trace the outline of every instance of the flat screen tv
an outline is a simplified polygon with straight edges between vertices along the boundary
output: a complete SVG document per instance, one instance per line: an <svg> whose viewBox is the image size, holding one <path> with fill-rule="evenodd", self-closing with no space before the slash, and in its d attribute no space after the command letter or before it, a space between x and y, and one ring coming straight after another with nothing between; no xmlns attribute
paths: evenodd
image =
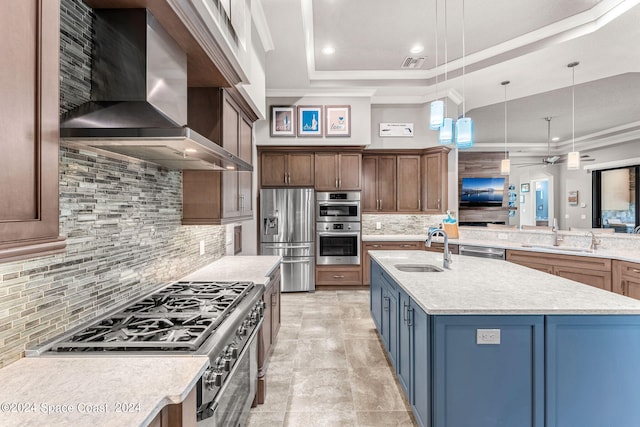
<svg viewBox="0 0 640 427"><path fill-rule="evenodd" d="M501 206L503 202L505 179L504 177L473 178L463 177L462 182L460 203L460 207L476 207Z"/></svg>

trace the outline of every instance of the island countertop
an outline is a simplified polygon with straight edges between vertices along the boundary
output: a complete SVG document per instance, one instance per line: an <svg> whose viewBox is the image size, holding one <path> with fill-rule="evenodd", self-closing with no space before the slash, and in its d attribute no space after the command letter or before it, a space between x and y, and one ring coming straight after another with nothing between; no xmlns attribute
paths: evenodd
<svg viewBox="0 0 640 427"><path fill-rule="evenodd" d="M476 314L480 315L503 314L640 314L640 301L563 278L511 263L499 260L453 255L453 262L448 270L441 272L418 273L401 271L396 268L395 264L429 264L442 268L444 256L440 253L421 251L369 251L370 256L429 314L435 315Z"/></svg>

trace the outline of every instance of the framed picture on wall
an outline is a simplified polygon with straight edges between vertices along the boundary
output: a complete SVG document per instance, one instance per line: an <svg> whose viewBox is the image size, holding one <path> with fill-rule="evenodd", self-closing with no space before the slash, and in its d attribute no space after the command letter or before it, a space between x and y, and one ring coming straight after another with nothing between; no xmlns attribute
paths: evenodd
<svg viewBox="0 0 640 427"><path fill-rule="evenodd" d="M346 105L342 106L325 106L325 115L326 125L325 136L330 137L349 137L351 128L350 117L350 106Z"/></svg>
<svg viewBox="0 0 640 427"><path fill-rule="evenodd" d="M295 106L271 106L271 116L270 135L273 137L283 137L281 136L291 137L295 137Z"/></svg>
<svg viewBox="0 0 640 427"><path fill-rule="evenodd" d="M298 116L298 136L323 136L322 110L322 106L297 106Z"/></svg>
<svg viewBox="0 0 640 427"><path fill-rule="evenodd" d="M569 191L568 194L568 204L571 205L578 205L578 191L576 190L574 191Z"/></svg>
<svg viewBox="0 0 640 427"><path fill-rule="evenodd" d="M526 193L530 192L530 184L528 183L524 183L522 184L521 185L521 193Z"/></svg>

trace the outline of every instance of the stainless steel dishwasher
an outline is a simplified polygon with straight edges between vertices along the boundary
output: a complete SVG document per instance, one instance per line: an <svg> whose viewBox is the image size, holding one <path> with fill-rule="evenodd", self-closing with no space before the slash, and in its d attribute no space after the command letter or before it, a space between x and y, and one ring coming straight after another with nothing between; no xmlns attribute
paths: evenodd
<svg viewBox="0 0 640 427"><path fill-rule="evenodd" d="M501 248L485 247L481 246L459 245L459 255L472 256L484 258L489 258L493 259L506 260L505 249Z"/></svg>

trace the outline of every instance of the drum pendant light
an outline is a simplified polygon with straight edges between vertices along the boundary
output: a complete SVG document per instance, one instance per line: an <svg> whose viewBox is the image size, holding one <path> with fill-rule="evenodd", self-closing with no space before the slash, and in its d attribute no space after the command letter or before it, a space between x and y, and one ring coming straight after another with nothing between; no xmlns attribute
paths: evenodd
<svg viewBox="0 0 640 427"><path fill-rule="evenodd" d="M436 80L435 84L436 100L431 102L430 107L430 130L438 130L442 127L444 118L444 102L438 98L438 52L439 48L438 39L438 34L439 30L438 25L438 0L435 0L435 71L435 76Z"/></svg>
<svg viewBox="0 0 640 427"><path fill-rule="evenodd" d="M466 111L465 77L465 1L462 0L462 74L463 96L463 107L462 118L459 118L456 123L456 144L457 148L468 148L473 146L473 137L474 129L473 120L465 115Z"/></svg>
<svg viewBox="0 0 640 427"><path fill-rule="evenodd" d="M575 150L575 68L580 62L572 62L567 65L572 71L572 151L568 153L567 164L567 170L578 170L580 167L580 153Z"/></svg>
<svg viewBox="0 0 640 427"><path fill-rule="evenodd" d="M505 158L501 161L501 165L500 174L503 175L510 175L510 159L508 158L507 145L507 86L511 81L504 81L500 83L504 88L504 152Z"/></svg>

